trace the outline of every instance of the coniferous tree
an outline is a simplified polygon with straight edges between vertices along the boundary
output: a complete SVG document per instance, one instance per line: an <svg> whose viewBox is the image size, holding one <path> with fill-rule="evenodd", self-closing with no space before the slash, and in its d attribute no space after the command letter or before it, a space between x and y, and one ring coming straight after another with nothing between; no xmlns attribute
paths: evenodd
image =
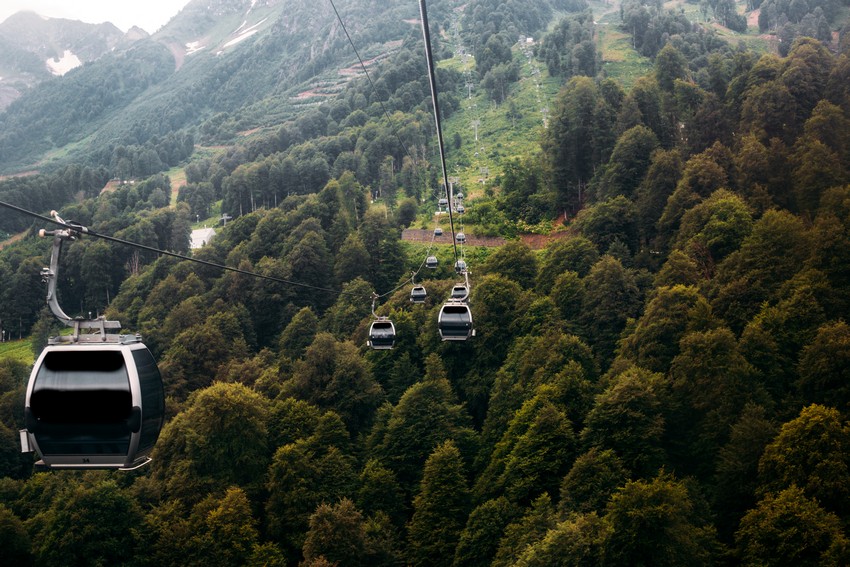
<svg viewBox="0 0 850 567"><path fill-rule="evenodd" d="M438 445L452 439L468 458L477 445L477 437L471 426L471 419L457 400L445 375L438 357L432 356L425 362L429 372L424 381L416 383L408 389L391 412L385 425L375 422L383 427L376 439L376 454L395 474L405 494L412 494L421 479L423 464Z"/></svg>
<svg viewBox="0 0 850 567"><path fill-rule="evenodd" d="M449 566L453 564L456 549L469 512L469 494L466 482L466 472L460 452L454 443L450 440L438 445L425 463L422 480L419 491L413 502L413 515L408 527L408 558L412 565Z"/></svg>
<svg viewBox="0 0 850 567"><path fill-rule="evenodd" d="M588 415L585 428L581 434L582 445L589 448L611 449L621 459L626 469L637 477L651 477L666 463L666 455L662 444L665 422L661 406L663 391L661 376L633 366L615 378L614 382L599 396Z"/></svg>
<svg viewBox="0 0 850 567"><path fill-rule="evenodd" d="M775 439L766 447L759 464L759 494L775 494L793 485L802 490L806 497L816 499L825 509L844 516L850 508L850 460L847 446L850 441L850 428L837 410L818 405L812 405L803 409L798 417L784 424Z"/></svg>
<svg viewBox="0 0 850 567"><path fill-rule="evenodd" d="M470 514L465 527L462 532L455 553L454 566L485 567L490 565L498 549L499 540L508 524L515 520L519 513L519 509L503 496L495 499L485 501L474 509Z"/></svg>
<svg viewBox="0 0 850 567"><path fill-rule="evenodd" d="M589 343L594 345L594 351L601 363L606 366L613 357L617 341L629 317L633 317L637 314L641 300L641 294L633 273L622 265L620 261L606 255L595 264L585 279L585 292L582 305L581 318L583 333Z"/></svg>
<svg viewBox="0 0 850 567"><path fill-rule="evenodd" d="M556 515L549 494L543 494L536 499L526 510L522 517L508 525L499 543L495 558L492 563L493 567L506 567L510 565L514 565L519 557L527 547L542 539L548 531L556 526Z"/></svg>

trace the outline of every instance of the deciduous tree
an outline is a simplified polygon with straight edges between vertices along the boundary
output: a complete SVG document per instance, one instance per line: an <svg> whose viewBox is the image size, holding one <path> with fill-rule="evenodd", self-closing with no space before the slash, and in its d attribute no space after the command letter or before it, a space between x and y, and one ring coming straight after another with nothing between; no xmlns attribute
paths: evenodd
<svg viewBox="0 0 850 567"><path fill-rule="evenodd" d="M816 500L807 497L799 487L792 486L775 495L769 495L743 517L740 527L736 533L737 555L744 564L782 564L806 566L841 565L848 561L848 541L842 529L840 519L834 514L823 509Z"/></svg>
<svg viewBox="0 0 850 567"><path fill-rule="evenodd" d="M699 507L695 504L684 483L667 474L648 480L629 481L621 490L614 494L606 509L605 521L611 529L604 543L604 565L641 565L672 566L685 564L692 565L714 565L718 559L720 550L713 528L700 516Z"/></svg>
<svg viewBox="0 0 850 567"><path fill-rule="evenodd" d="M767 446L759 464L760 494L776 494L792 485L800 488L806 497L815 499L825 508L843 517L850 508L850 445L850 428L837 410L819 405L812 405L803 409L798 417L784 424L775 439Z"/></svg>

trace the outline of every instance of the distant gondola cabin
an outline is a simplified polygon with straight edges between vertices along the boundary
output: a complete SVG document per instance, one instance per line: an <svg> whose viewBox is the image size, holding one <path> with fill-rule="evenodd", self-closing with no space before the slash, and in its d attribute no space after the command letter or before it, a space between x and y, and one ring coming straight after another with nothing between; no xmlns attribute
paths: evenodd
<svg viewBox="0 0 850 567"><path fill-rule="evenodd" d="M416 285L411 290L410 297L410 301L414 303L425 303L427 296L427 291L425 287L420 285Z"/></svg>
<svg viewBox="0 0 850 567"><path fill-rule="evenodd" d="M438 317L438 328L440 336L443 341L464 341L471 337L475 336L472 319L472 314L468 305L460 301L449 301L443 305Z"/></svg>
<svg viewBox="0 0 850 567"><path fill-rule="evenodd" d="M388 318L382 317L372 322L370 328L368 346L376 350L387 350L393 348L396 334L394 324Z"/></svg>

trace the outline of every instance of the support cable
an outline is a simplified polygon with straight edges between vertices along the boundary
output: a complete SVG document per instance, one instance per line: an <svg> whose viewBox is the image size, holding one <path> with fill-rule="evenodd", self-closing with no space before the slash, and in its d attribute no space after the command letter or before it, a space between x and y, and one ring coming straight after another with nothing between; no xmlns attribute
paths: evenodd
<svg viewBox="0 0 850 567"><path fill-rule="evenodd" d="M448 207L455 261L459 259L455 235L453 214L452 213L452 205L449 193L449 187L439 107L438 101L436 80L431 43L429 26L427 16L427 10L425 4L425 0L419 0L421 18L428 68L429 77L438 141L440 160Z"/></svg>
<svg viewBox="0 0 850 567"><path fill-rule="evenodd" d="M96 232L73 221L63 222L27 210L12 204L0 201L0 206L7 208L42 221L54 224L79 234L84 234L111 242L155 253L161 255L168 256L232 272L289 285L340 295L346 294L345 290L339 290L288 280L228 266L173 252L163 250L142 244L129 241Z"/></svg>
<svg viewBox="0 0 850 567"><path fill-rule="evenodd" d="M396 125L380 97L378 91L366 66L355 45L339 12L333 0L329 0L338 21L353 51L359 62L361 67L382 110L394 133L405 153L412 161L420 181L427 187L427 180L416 158L409 150L405 144L400 134ZM416 272L417 275L424 265L431 248L430 246L428 252ZM439 194L436 190L432 190L435 195ZM434 241L432 236L431 246L433 246ZM385 293L378 297L384 297Z"/></svg>
<svg viewBox="0 0 850 567"><path fill-rule="evenodd" d="M404 151L411 159L418 170L418 164L416 159L407 148L400 135L396 126L383 102L380 98L376 87L366 67L366 66L357 49L333 0L329 0L342 29L357 58L364 73L369 82L378 102L393 130L394 134L398 140Z"/></svg>

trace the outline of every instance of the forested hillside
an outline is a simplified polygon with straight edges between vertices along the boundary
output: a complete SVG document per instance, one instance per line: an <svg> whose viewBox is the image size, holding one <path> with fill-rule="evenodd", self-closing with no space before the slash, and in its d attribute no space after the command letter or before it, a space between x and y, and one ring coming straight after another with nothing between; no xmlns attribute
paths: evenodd
<svg viewBox="0 0 850 567"><path fill-rule="evenodd" d="M143 336L163 372L168 417L148 466L133 472L34 472L32 458L18 447L29 366L13 357L0 359L0 541L9 564L401 566L847 565L850 561L850 35L841 30L826 42L801 34L783 53L747 50L748 35L733 35L740 7L710 4L713 22L697 25L680 11L628 0L619 8L556 0L525 2L471 0L462 6L440 3L438 79L448 145L451 174L482 179L463 185L465 213L454 213L455 231L498 233L509 240L500 247L457 246L468 267L476 335L465 341L440 341L436 316L459 277L448 214L433 214L443 193L422 39L412 39L333 98L230 146L198 148L191 132L174 132L124 155L0 182L1 199L40 212L63 200L62 215L101 233L206 260L206 265L87 237L67 245L60 267L61 302L72 312L102 312ZM48 244L31 230L21 242L0 249L0 322L23 329L37 353L55 329L37 275L48 260ZM634 58L644 57L651 72L628 81L616 76L595 13L608 10ZM485 107L509 136L531 138L531 152L507 156L501 140L462 134ZM379 296L374 314L393 320L397 338L391 351L366 346L374 294ZM123 158L137 165L142 154L164 166L100 194ZM548 80L560 92L525 131L524 93L544 92ZM226 213L233 217L205 247L189 252L189 231ZM436 245L402 240L403 228L443 229ZM3 210L0 228L10 233L29 229L32 221ZM424 305L410 302L413 272L428 292ZM175 187L163 164L178 165L186 183ZM543 234L534 248L521 237L530 226ZM476 165L485 157L497 165L486 177ZM846 1L826 20L838 29ZM422 268L431 253L439 259L437 269Z"/></svg>
<svg viewBox="0 0 850 567"><path fill-rule="evenodd" d="M148 150L166 136L190 136L200 144L228 144L241 137L240 132L275 127L340 92L348 80L339 71L358 63L330 3L301 0L192 0L175 18L154 35L114 50L56 80L43 81L23 95L0 114L0 173L38 170L45 174L70 164L94 167L115 158L116 154ZM388 57L400 42L421 40L421 32L416 28L417 4L399 1L337 0L338 10L345 17L364 57L378 59ZM124 167L112 171L123 178L146 176L168 168L144 160L138 167L133 159ZM441 0L432 7L434 19L446 20L458 0ZM349 76L362 74L358 66Z"/></svg>

